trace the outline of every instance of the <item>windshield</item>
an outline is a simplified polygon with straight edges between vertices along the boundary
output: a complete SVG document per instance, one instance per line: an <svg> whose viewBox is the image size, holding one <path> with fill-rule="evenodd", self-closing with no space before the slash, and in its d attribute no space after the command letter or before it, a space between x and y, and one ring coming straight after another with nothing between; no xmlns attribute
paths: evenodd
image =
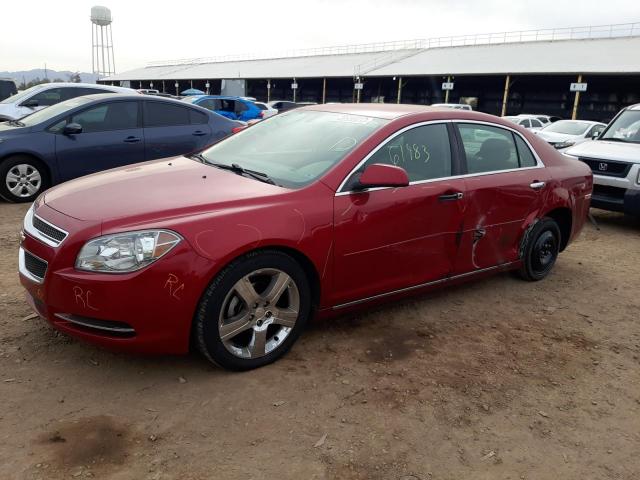
<svg viewBox="0 0 640 480"><path fill-rule="evenodd" d="M615 139L615 140L633 143L640 143L640 110L626 110L615 119L608 127L599 140Z"/></svg>
<svg viewBox="0 0 640 480"><path fill-rule="evenodd" d="M583 135L592 125L586 122L561 120L550 124L543 129L544 132L551 132L570 135Z"/></svg>
<svg viewBox="0 0 640 480"><path fill-rule="evenodd" d="M340 161L365 139L388 121L365 116L325 112L295 110L274 116L267 120L260 122L204 151L202 156L208 163L229 165L236 164L243 168L265 173L278 184L290 188L298 188L311 183Z"/></svg>
<svg viewBox="0 0 640 480"><path fill-rule="evenodd" d="M11 103L15 103L19 102L31 94L47 85L45 84L41 84L29 88L3 100L0 103L5 104Z"/></svg>
<svg viewBox="0 0 640 480"><path fill-rule="evenodd" d="M82 97L78 97L64 101L35 112L20 119L20 121L26 126L33 126L42 123L68 110L88 102L89 101Z"/></svg>

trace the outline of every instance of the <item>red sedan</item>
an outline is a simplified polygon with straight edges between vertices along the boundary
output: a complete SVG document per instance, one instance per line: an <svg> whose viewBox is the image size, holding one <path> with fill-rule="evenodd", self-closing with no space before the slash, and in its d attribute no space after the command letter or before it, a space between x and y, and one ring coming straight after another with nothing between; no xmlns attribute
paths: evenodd
<svg viewBox="0 0 640 480"><path fill-rule="evenodd" d="M517 270L526 280L539 280L549 275L558 255L580 232L589 209L593 177L587 165L567 158L526 130L490 115L466 111L402 105L317 105L277 115L217 144L198 155L154 161L92 175L57 186L40 196L26 215L19 256L20 278L36 311L59 330L102 346L135 352L186 353L193 344L213 362L230 369L250 369L273 362L290 348L312 315L326 316L500 271Z"/></svg>

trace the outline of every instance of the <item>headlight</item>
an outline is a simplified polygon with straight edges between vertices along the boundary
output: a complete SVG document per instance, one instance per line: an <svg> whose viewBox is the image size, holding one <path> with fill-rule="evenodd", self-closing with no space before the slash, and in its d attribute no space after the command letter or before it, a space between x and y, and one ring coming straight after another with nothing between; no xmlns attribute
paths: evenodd
<svg viewBox="0 0 640 480"><path fill-rule="evenodd" d="M111 273L133 272L147 266L163 256L182 240L176 233L164 230L147 230L143 231L130 232L105 236L94 239L86 243L81 250L76 260L75 267L81 270Z"/></svg>
<svg viewBox="0 0 640 480"><path fill-rule="evenodd" d="M567 140L566 141L559 143L555 144L555 148L558 149L567 148L574 145L575 143L575 141Z"/></svg>

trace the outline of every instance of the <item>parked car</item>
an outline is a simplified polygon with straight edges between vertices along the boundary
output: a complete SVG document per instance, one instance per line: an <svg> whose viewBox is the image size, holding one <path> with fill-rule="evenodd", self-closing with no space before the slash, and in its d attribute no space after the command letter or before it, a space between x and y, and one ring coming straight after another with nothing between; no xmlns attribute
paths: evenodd
<svg viewBox="0 0 640 480"><path fill-rule="evenodd" d="M518 117L533 118L534 118L541 122L544 126L550 123L553 123L561 119L560 117L547 115L535 114L519 114Z"/></svg>
<svg viewBox="0 0 640 480"><path fill-rule="evenodd" d="M12 79L0 78L0 100L3 100L17 93L16 83Z"/></svg>
<svg viewBox="0 0 640 480"><path fill-rule="evenodd" d="M593 172L594 178L594 188L592 200L592 206L594 207L640 217L640 103L622 109L599 136L594 141L582 143L566 150L565 154L587 164Z"/></svg>
<svg viewBox="0 0 640 480"><path fill-rule="evenodd" d="M33 308L57 329L96 344L121 350L152 353L186 353L192 343L209 359L226 368L242 370L269 364L289 350L312 315L329 316L504 270L516 270L527 280L541 280L551 272L558 255L581 231L588 209L593 177L587 165L567 159L541 139L498 118L486 114L430 109L418 106L385 104L310 106L277 115L220 142L200 154L118 169L59 185L38 198L24 219L25 235L19 250L20 278ZM461 140L461 131L482 131L485 141Z"/></svg>
<svg viewBox="0 0 640 480"><path fill-rule="evenodd" d="M262 112L261 116L264 120L264 118L268 118L278 113L277 109L271 107L265 103L256 101L254 103Z"/></svg>
<svg viewBox="0 0 640 480"><path fill-rule="evenodd" d="M0 123L0 196L12 202L33 201L42 191L50 186L80 176L111 168L154 159L184 154L201 149L231 133L233 129L244 127L242 123L229 120L205 109L174 100L131 94L101 94L73 98L20 119Z"/></svg>
<svg viewBox="0 0 640 480"><path fill-rule="evenodd" d="M77 83L46 83L34 86L8 98L0 102L0 122L10 120L16 120L24 117L44 108L75 97L103 93L135 93L135 90L127 88L104 85Z"/></svg>
<svg viewBox="0 0 640 480"><path fill-rule="evenodd" d="M267 103L267 105L281 113L282 112L297 108L299 108L298 104L292 101L276 100Z"/></svg>
<svg viewBox="0 0 640 480"><path fill-rule="evenodd" d="M534 132L539 136L548 142L557 149L564 149L597 137L606 127L604 123L589 121L565 120L560 120L554 123L549 123L540 130Z"/></svg>
<svg viewBox="0 0 640 480"><path fill-rule="evenodd" d="M536 118L516 116L505 116L504 119L529 130L535 131L541 129L543 125L541 121Z"/></svg>
<svg viewBox="0 0 640 480"><path fill-rule="evenodd" d="M159 90L155 89L138 89L136 90L138 93L152 95L157 95L160 93Z"/></svg>
<svg viewBox="0 0 640 480"><path fill-rule="evenodd" d="M432 107L441 107L453 109L468 110L472 110L472 109L471 105L465 104L442 103L441 103L431 104Z"/></svg>
<svg viewBox="0 0 640 480"><path fill-rule="evenodd" d="M197 96L189 96L182 99L182 101L203 107L227 118L247 122L250 120L262 118L261 109L256 106L253 102L244 99L240 97L212 95L199 95Z"/></svg>

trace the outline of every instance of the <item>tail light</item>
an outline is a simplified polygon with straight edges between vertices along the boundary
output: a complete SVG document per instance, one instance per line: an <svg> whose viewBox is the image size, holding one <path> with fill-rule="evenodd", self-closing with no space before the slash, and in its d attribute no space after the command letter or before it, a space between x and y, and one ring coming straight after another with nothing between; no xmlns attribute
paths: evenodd
<svg viewBox="0 0 640 480"><path fill-rule="evenodd" d="M264 118L265 112L263 111L261 111L259 116L262 118Z"/></svg>
<svg viewBox="0 0 640 480"><path fill-rule="evenodd" d="M233 127L232 129L232 134L235 134L247 128L247 126L244 125L242 126Z"/></svg>

